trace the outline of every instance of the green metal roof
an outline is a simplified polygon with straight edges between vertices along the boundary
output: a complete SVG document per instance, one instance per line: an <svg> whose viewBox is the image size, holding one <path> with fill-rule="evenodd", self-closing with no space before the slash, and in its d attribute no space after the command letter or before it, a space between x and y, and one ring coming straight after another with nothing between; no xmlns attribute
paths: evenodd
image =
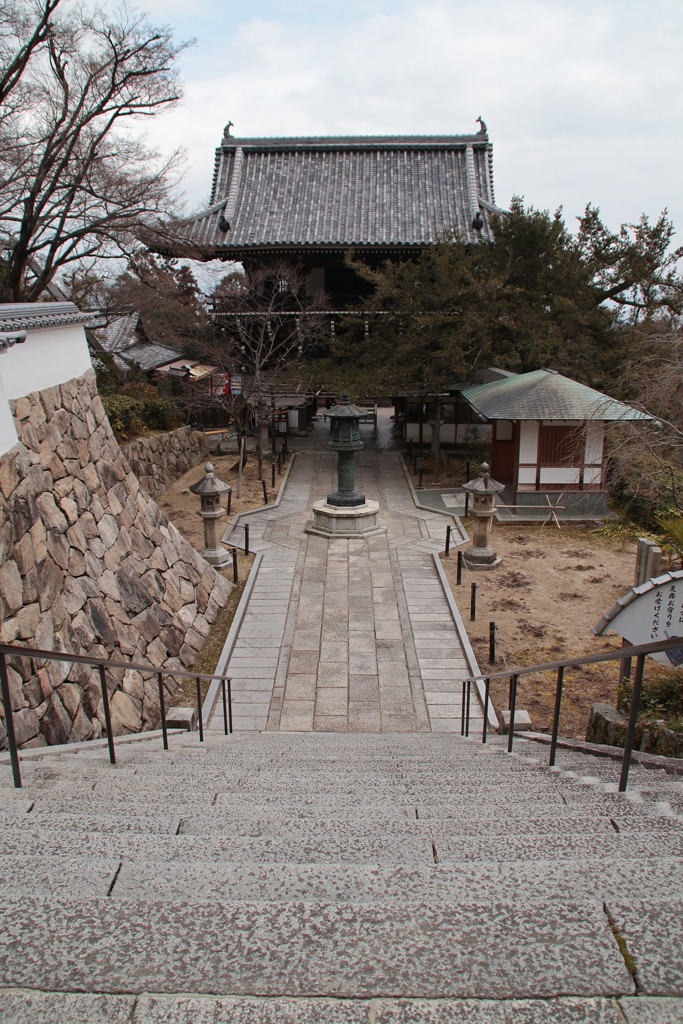
<svg viewBox="0 0 683 1024"><path fill-rule="evenodd" d="M490 420L561 420L584 421L589 420L608 421L631 420L650 420L649 416L598 391L581 384L552 370L542 369L475 386L463 390L462 395L475 411Z"/></svg>

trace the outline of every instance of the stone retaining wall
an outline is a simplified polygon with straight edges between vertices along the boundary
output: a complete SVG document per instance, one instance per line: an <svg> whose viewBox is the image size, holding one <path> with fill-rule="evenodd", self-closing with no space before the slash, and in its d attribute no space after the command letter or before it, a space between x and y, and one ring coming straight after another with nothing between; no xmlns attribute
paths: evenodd
<svg viewBox="0 0 683 1024"><path fill-rule="evenodd" d="M167 433L137 439L121 448L138 480L155 499L183 474L209 457L208 443L204 434L186 426Z"/></svg>
<svg viewBox="0 0 683 1024"><path fill-rule="evenodd" d="M620 747L624 746L629 718L610 705L596 702L592 707L586 735L586 741ZM636 726L634 741L634 748L643 752L675 758L683 758L683 734L669 729L662 724L651 723L644 726L640 721Z"/></svg>
<svg viewBox="0 0 683 1024"><path fill-rule="evenodd" d="M0 458L0 634L3 642L128 661L144 661L158 667L186 667L192 664L232 587L180 535L139 482L113 435L96 388L94 372L79 378L11 402L20 443ZM14 657L9 660L9 677L18 743L25 747L95 738L102 734L103 715L98 676L91 668ZM156 677L142 678L136 671L111 671L109 681L113 724L117 733L153 728L160 724ZM0 720L0 747L6 744L5 728Z"/></svg>

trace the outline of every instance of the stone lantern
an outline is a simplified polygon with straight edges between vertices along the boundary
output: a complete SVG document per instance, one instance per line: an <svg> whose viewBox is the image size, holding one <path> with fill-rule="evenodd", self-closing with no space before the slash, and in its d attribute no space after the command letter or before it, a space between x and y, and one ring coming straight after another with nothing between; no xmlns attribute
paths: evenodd
<svg viewBox="0 0 683 1024"><path fill-rule="evenodd" d="M491 478L488 463L481 463L479 477L465 484L463 488L472 495L472 506L471 510L474 520L472 545L464 551L463 556L466 566L473 571L481 571L490 570L499 565L501 560L497 555L490 542L491 536L492 520L495 513L494 497L504 490L504 485Z"/></svg>
<svg viewBox="0 0 683 1024"><path fill-rule="evenodd" d="M218 522L226 513L219 503L222 495L231 492L231 487L218 479L214 473L214 466L210 462L205 465L205 476L195 484L190 485L189 490L200 496L200 510L197 514L204 520L204 540L205 546L201 553L204 558L212 565L217 568L223 568L227 566L230 560L227 550L219 543L218 534Z"/></svg>
<svg viewBox="0 0 683 1024"><path fill-rule="evenodd" d="M330 448L337 452L337 491L313 505L313 519L306 524L306 532L332 537L354 537L386 532L379 522L379 502L366 500L365 495L355 489L354 454L364 447L360 434L360 421L363 411L350 403L348 393L344 392L340 404L327 411L324 415L330 418L331 430Z"/></svg>
<svg viewBox="0 0 683 1024"><path fill-rule="evenodd" d="M340 405L332 407L326 414L331 420L331 439L328 446L338 452L338 490L327 497L328 504L339 507L359 506L365 504L365 495L355 490L354 452L364 448L360 435L360 418L363 414L362 410L350 403L348 393L344 392Z"/></svg>

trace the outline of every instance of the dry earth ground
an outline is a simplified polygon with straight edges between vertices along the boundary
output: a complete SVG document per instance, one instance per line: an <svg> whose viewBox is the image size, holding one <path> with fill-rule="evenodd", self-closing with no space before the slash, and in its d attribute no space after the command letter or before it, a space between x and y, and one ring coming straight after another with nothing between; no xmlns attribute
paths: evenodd
<svg viewBox="0 0 683 1024"><path fill-rule="evenodd" d="M636 541L609 540L596 528L581 526L493 525L493 544L503 563L492 572L463 573L461 587L456 586L457 560L454 552L442 561L482 671L487 667L489 656L489 622L496 623L497 645L495 670L547 662L621 647L621 639L617 635L595 638L590 631L600 618L634 583ZM598 701L616 703L618 672L617 662L566 670L560 735L584 739L591 704ZM551 726L556 674L546 673L522 677L516 707L529 710L534 729L549 730ZM492 681L492 696L496 710L508 707L508 681ZM470 622L470 582L477 583L477 621Z"/></svg>

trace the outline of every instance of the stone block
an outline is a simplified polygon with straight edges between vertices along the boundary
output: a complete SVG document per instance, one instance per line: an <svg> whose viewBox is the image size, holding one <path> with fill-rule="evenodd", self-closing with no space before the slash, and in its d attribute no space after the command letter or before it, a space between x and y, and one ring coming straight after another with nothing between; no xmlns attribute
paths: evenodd
<svg viewBox="0 0 683 1024"><path fill-rule="evenodd" d="M520 731L526 731L532 729L532 722L528 711L521 709L516 709L514 726L515 732ZM510 720L510 710L501 710L500 715L500 734L507 734L509 730Z"/></svg>
<svg viewBox="0 0 683 1024"><path fill-rule="evenodd" d="M165 721L168 728L182 728L191 731L197 731L197 709L189 707L179 707L171 707L166 709Z"/></svg>
<svg viewBox="0 0 683 1024"><path fill-rule="evenodd" d="M15 613L23 606L23 582L15 561L6 561L0 568L0 598L4 615L9 616Z"/></svg>
<svg viewBox="0 0 683 1024"><path fill-rule="evenodd" d="M135 698L121 690L117 690L110 698L110 706L112 725L113 730L116 735L140 731L142 718L141 711L141 702Z"/></svg>

